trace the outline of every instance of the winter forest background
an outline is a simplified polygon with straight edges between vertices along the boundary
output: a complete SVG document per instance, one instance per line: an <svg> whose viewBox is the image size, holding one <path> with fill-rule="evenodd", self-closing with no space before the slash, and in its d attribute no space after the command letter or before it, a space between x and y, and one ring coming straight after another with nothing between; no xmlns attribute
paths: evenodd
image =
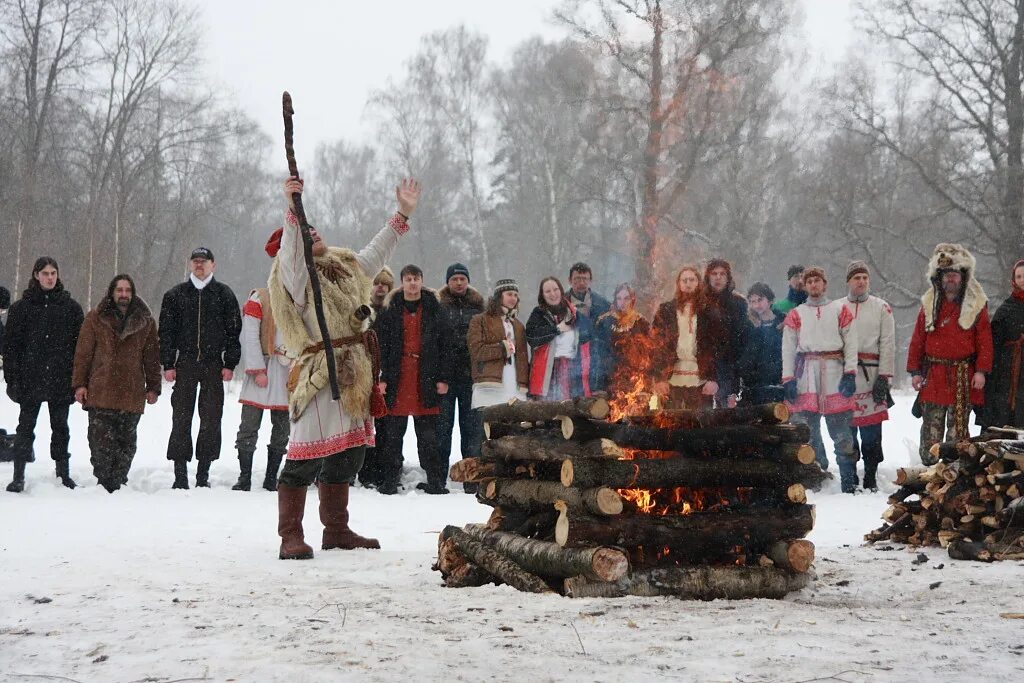
<svg viewBox="0 0 1024 683"><path fill-rule="evenodd" d="M632 280L642 292L646 314L669 293L677 265L719 255L733 261L741 289L761 278L785 295L784 271L790 263L821 264L832 272L832 294L840 295L846 262L861 257L873 268L875 292L893 303L905 346L924 285L924 266L936 241L961 241L979 257L980 279L995 302L1007 293L1009 267L1023 255L1024 4L1013 0L864 0L857 11L858 44L827 78L807 78L799 2L792 0L567 0L552 17L565 33L561 41L525 37L508 59L489 54L487 38L462 25L424 35L409 51L404 74L369 95L366 112L376 131L363 139L338 138L298 163L311 180L306 212L332 243L362 247L394 208L393 186L402 174L420 177L427 189L413 230L393 263L418 262L437 286L447 263L466 261L482 291L500 277L518 277L529 305L542 275L565 276L572 261L588 261L606 295L618 282ZM201 243L217 254L218 276L242 296L266 280L263 239L281 221L284 166L280 130L264 130L202 76L203 40L199 6L178 0L0 0L0 271L4 285L20 293L37 255L59 259L65 284L83 305L95 305L112 275L124 271L136 276L142 296L155 305L166 288L183 279L186 254Z"/></svg>

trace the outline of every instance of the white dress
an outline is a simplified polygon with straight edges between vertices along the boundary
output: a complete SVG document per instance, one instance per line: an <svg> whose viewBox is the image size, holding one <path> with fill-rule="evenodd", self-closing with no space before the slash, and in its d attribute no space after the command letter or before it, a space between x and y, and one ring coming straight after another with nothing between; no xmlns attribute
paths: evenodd
<svg viewBox="0 0 1024 683"><path fill-rule="evenodd" d="M280 330L276 333L274 343L274 353L270 356L264 356L261 344L261 328L263 317L263 307L257 292L253 291L243 309L241 341L243 363L247 369L239 399L239 403L266 410L288 410L288 396L287 383L290 365L290 360L282 354L283 342ZM267 387L261 389L254 380L260 370L266 370L268 381Z"/></svg>

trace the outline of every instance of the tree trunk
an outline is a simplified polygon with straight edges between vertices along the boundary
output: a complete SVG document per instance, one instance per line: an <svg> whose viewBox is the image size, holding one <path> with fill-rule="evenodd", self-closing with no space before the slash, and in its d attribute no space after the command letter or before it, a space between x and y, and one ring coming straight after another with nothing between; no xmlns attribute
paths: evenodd
<svg viewBox="0 0 1024 683"><path fill-rule="evenodd" d="M761 405L703 410L662 410L650 414L627 418L627 422L634 425L655 426L664 428L685 429L741 425L789 423L790 411L786 404L778 403Z"/></svg>
<svg viewBox="0 0 1024 683"><path fill-rule="evenodd" d="M583 511L598 515L617 515L623 511L623 502L621 496L612 489L604 487L587 489L567 488L556 482L498 479L487 484L484 491L485 497L503 507L518 507L533 510L549 508L557 501L564 501L572 510Z"/></svg>
<svg viewBox="0 0 1024 683"><path fill-rule="evenodd" d="M779 509L712 512L699 512L686 515L657 516L638 514L596 518L575 512L570 509L561 511L555 528L555 542L564 547L585 547L598 545L630 547L644 546L658 548L686 549L686 556L712 556L742 546L750 552L761 551L757 548L785 538L800 539L812 530L814 523L814 507L810 505L791 505Z"/></svg>
<svg viewBox="0 0 1024 683"><path fill-rule="evenodd" d="M602 397L589 397L562 401L524 401L514 400L508 403L490 406L482 410L483 420L488 423L503 422L507 423L551 421L564 416L603 420L609 416L610 408L607 400Z"/></svg>
<svg viewBox="0 0 1024 683"><path fill-rule="evenodd" d="M538 479L550 481L558 481L560 474L560 466L559 462L533 461L508 461L504 460L488 461L481 458L466 458L455 463L450 469L449 476L454 482L461 482L480 483L497 478L518 479Z"/></svg>
<svg viewBox="0 0 1024 683"><path fill-rule="evenodd" d="M977 543L965 540L955 540L950 542L947 548L950 559L963 560L969 560L985 562L992 562L994 559L993 554L984 543Z"/></svg>
<svg viewBox="0 0 1024 683"><path fill-rule="evenodd" d="M732 447L750 448L787 443L806 444L810 439L810 431L806 425L732 426L694 429L667 429L598 422L564 416L561 420L561 429L563 437L568 440L586 441L598 438L607 438L624 447L653 450L676 451L694 454L705 452L717 453L724 449Z"/></svg>
<svg viewBox="0 0 1024 683"><path fill-rule="evenodd" d="M803 465L776 462L764 459L701 458L684 455L678 455L667 459L622 460L600 460L566 459L561 466L561 485L585 488L604 485L613 488L666 488L683 487L694 488L717 487L787 487L797 482L811 488L818 487L827 477L817 464Z"/></svg>
<svg viewBox="0 0 1024 683"><path fill-rule="evenodd" d="M623 449L608 439L602 439L586 442L572 442L563 440L559 437L541 438L530 436L507 436L497 439L490 439L483 444L483 455L485 460L504 460L553 462L560 463L567 458L573 457L582 458L620 458L625 456Z"/></svg>
<svg viewBox="0 0 1024 683"><path fill-rule="evenodd" d="M545 423L522 422L513 424L497 422L493 423L484 422L484 437L489 440L497 439L509 436L530 436L540 438L546 438L550 436L556 436L560 438L560 424L553 428Z"/></svg>
<svg viewBox="0 0 1024 683"><path fill-rule="evenodd" d="M704 566L688 568L664 568L635 572L621 581L613 583L596 583L579 576L565 581L565 594L570 597L583 598L588 597L667 596L708 601L718 599L780 599L789 593L806 587L813 577L808 573L795 573L775 567L727 567Z"/></svg>
<svg viewBox="0 0 1024 683"><path fill-rule="evenodd" d="M541 578L527 572L513 561L477 540L461 529L453 526L446 526L442 533L442 538L453 540L457 549L471 562L482 568L501 581L523 592L542 593L554 592Z"/></svg>
<svg viewBox="0 0 1024 683"><path fill-rule="evenodd" d="M629 570L629 561L624 551L611 548L565 549L555 543L535 540L499 531L490 531L484 525L470 524L465 527L465 532L513 560L526 571L545 577L567 578L581 575L593 581L616 581L626 576Z"/></svg>

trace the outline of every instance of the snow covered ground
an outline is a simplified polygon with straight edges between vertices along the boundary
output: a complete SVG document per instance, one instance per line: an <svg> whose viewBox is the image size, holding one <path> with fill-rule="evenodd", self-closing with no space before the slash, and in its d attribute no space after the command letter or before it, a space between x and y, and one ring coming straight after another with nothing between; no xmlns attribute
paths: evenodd
<svg viewBox="0 0 1024 683"><path fill-rule="evenodd" d="M72 409L72 471L81 488L68 492L54 480L45 417L39 420L36 463L29 465L26 493L0 495L0 680L153 681L513 680L518 681L591 680L790 681L1011 680L1024 667L1024 621L1000 619L999 613L1024 611L1024 563L952 563L940 549L926 550L927 561L915 564L916 553L897 547L862 547L862 534L879 525L887 493L842 496L836 485L812 498L817 505L817 582L783 601L685 602L667 598L602 600L528 596L507 587L443 589L431 567L442 526L485 520L489 512L463 493L430 497L415 491L388 498L363 489L353 491L353 528L380 538L384 551L319 552L312 562L277 561L276 496L260 489L247 493L230 491L238 472L232 442L238 419L237 403L226 407L223 453L212 471L212 490L170 491L172 475L164 454L171 421L167 394L140 424L140 447L127 488L111 496L96 486L88 462L84 412ZM909 415L909 398L901 397L887 431L882 479L889 481L895 468L916 461L917 423ZM307 502L307 540L320 547L315 494ZM0 423L13 429L16 410L3 398ZM0 480L9 481L11 464L0 464ZM407 467L416 463L414 445L407 446ZM406 478L411 483L422 474L412 467Z"/></svg>

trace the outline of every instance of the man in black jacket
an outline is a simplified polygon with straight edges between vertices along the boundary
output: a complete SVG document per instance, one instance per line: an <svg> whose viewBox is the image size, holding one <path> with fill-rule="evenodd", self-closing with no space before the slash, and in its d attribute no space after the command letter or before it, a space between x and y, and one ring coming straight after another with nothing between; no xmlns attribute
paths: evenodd
<svg viewBox="0 0 1024 683"><path fill-rule="evenodd" d="M752 326L748 343L740 361L738 369L743 384L742 399L745 406L784 401L781 379L782 375L782 343L784 315L773 309L775 298L773 290L765 283L757 282L748 289L747 299Z"/></svg>
<svg viewBox="0 0 1024 683"><path fill-rule="evenodd" d="M201 246L190 254L190 279L173 287L163 297L159 325L161 362L166 381L174 384L171 400L173 415L167 458L174 462L175 478L173 488L187 489L187 463L192 457L191 425L196 405L196 392L199 388L200 428L195 448L197 462L196 487L207 487L210 464L219 457L221 442L221 421L224 398L223 382L229 382L241 357L240 335L241 318L237 300L231 289L214 279L215 263L212 251Z"/></svg>
<svg viewBox="0 0 1024 683"><path fill-rule="evenodd" d="M14 447L14 477L6 491L21 492L24 488L25 463L34 461L33 447L35 425L43 402L47 402L51 428L50 452L56 467L56 475L67 488L76 488L70 476L68 447L70 438L68 423L69 409L74 400L72 373L75 350L84 315L81 307L64 288L60 279L57 262L50 257L41 257L34 265L30 282L21 299L11 307L8 318L4 352L4 370L9 398L21 407Z"/></svg>
<svg viewBox="0 0 1024 683"><path fill-rule="evenodd" d="M718 407L734 407L739 389L739 377L737 367L747 345L752 324L748 317L746 300L736 291L731 266L725 259L711 259L705 269L704 282L706 289L706 305L703 312L705 331L714 343L713 352L717 382L719 389L715 397Z"/></svg>
<svg viewBox="0 0 1024 683"><path fill-rule="evenodd" d="M479 456L482 434L482 424L478 414L472 410L472 385L471 364L467 339L470 321L476 315L484 312L485 301L478 291L470 286L469 272L466 266L456 262L448 268L446 276L447 285L439 291L438 296L450 339L451 376L448 393L441 398L441 413L438 426L438 440L439 456L447 465L451 452L453 430L457 403L462 458Z"/></svg>

